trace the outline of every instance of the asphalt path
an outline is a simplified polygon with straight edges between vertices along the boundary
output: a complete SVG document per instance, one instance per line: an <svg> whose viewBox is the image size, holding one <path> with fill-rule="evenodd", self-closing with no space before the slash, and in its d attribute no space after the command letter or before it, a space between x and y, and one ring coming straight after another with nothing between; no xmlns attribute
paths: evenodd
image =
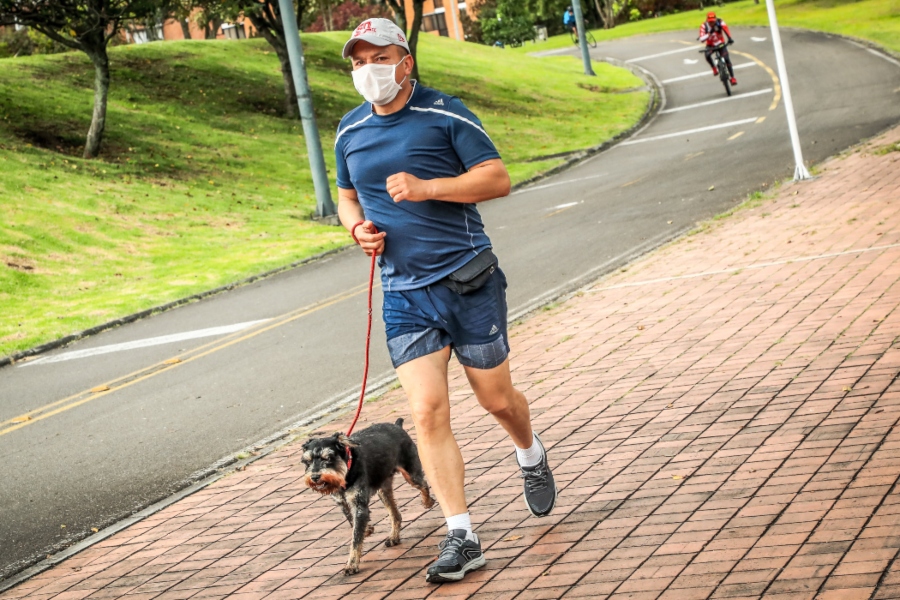
<svg viewBox="0 0 900 600"><path fill-rule="evenodd" d="M368 260L353 248L226 293L86 339L32 361L0 369L0 575L7 575L55 550L177 491L222 459L351 394L360 384ZM591 52L596 59L611 57L645 69L663 83L667 103L654 121L630 140L511 196L479 207L510 283L508 298L513 314L617 267L704 220L733 206L748 194L793 173L792 156L768 30L736 29L733 53L739 84L730 100L695 49L694 32L676 32L606 43ZM813 163L900 122L900 65L849 41L820 34L786 31L783 36L804 156ZM371 371L373 381L391 375L377 309Z"/></svg>

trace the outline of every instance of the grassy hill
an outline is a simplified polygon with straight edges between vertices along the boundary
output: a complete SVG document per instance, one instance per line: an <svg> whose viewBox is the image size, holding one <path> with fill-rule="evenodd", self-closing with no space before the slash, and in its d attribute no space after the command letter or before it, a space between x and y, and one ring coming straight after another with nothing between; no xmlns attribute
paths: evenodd
<svg viewBox="0 0 900 600"><path fill-rule="evenodd" d="M100 161L79 159L90 116L93 73L87 58L78 53L2 60L0 72L0 246L0 357L117 317L246 277L348 243L344 230L311 222L314 196L300 123L280 118L283 88L277 59L263 40L170 42L112 49L112 82L105 144ZM642 83L627 71L599 64L597 79L582 76L580 63L570 58L536 59L506 51L427 36L419 44L423 82L459 96L481 117L508 164L514 180L522 180L560 162L534 158L595 145L635 123L646 107L647 93L633 90ZM360 103L339 50L347 34L305 35L307 63L329 168L333 170L332 139L341 115Z"/></svg>
<svg viewBox="0 0 900 600"><path fill-rule="evenodd" d="M776 7L779 26L804 28L850 36L874 42L896 53L900 53L900 0L777 0ZM696 11L689 11L672 15L629 23L607 30L592 30L595 38L599 41L674 30L698 29L709 7ZM743 0L712 8L725 19L729 26L768 26L768 19L764 0L758 4L750 0ZM572 46L569 35L556 36L541 44L528 44L513 51L521 53Z"/></svg>

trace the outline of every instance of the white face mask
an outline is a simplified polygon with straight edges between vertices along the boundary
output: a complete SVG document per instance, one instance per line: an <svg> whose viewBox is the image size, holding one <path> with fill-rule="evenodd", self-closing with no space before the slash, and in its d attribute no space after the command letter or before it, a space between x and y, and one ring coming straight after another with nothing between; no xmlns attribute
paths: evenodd
<svg viewBox="0 0 900 600"><path fill-rule="evenodd" d="M351 72L355 87L365 100L375 105L380 106L390 103L397 95L401 89L401 85L395 81L395 70L403 61L394 65L388 65L368 64Z"/></svg>

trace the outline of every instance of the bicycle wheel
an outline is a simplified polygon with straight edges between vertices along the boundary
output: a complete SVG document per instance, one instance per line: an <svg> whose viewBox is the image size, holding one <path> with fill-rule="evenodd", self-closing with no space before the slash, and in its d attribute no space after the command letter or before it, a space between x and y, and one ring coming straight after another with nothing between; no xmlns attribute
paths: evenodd
<svg viewBox="0 0 900 600"><path fill-rule="evenodd" d="M730 84L729 73L727 66L724 59L720 59L718 65L719 63L719 75L724 87L726 91L727 96L731 96L732 92Z"/></svg>
<svg viewBox="0 0 900 600"><path fill-rule="evenodd" d="M572 41L576 46L580 44L579 43L578 37L575 32L574 33L571 29L569 32L570 33L570 37Z"/></svg>
<svg viewBox="0 0 900 600"><path fill-rule="evenodd" d="M586 40L590 48L596 48L597 44L596 40L590 31L591 30L587 30L586 33Z"/></svg>

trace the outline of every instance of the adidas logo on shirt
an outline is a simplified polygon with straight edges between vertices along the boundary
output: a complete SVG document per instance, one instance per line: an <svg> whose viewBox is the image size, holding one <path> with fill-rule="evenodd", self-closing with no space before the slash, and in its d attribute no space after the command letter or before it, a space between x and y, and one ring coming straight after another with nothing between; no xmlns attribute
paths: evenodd
<svg viewBox="0 0 900 600"><path fill-rule="evenodd" d="M498 332L499 330L497 326L495 325L493 325L489 333L489 335L492 335Z"/></svg>
<svg viewBox="0 0 900 600"><path fill-rule="evenodd" d="M441 98L434 102L434 105L439 106L443 106L444 104L443 99Z"/></svg>

